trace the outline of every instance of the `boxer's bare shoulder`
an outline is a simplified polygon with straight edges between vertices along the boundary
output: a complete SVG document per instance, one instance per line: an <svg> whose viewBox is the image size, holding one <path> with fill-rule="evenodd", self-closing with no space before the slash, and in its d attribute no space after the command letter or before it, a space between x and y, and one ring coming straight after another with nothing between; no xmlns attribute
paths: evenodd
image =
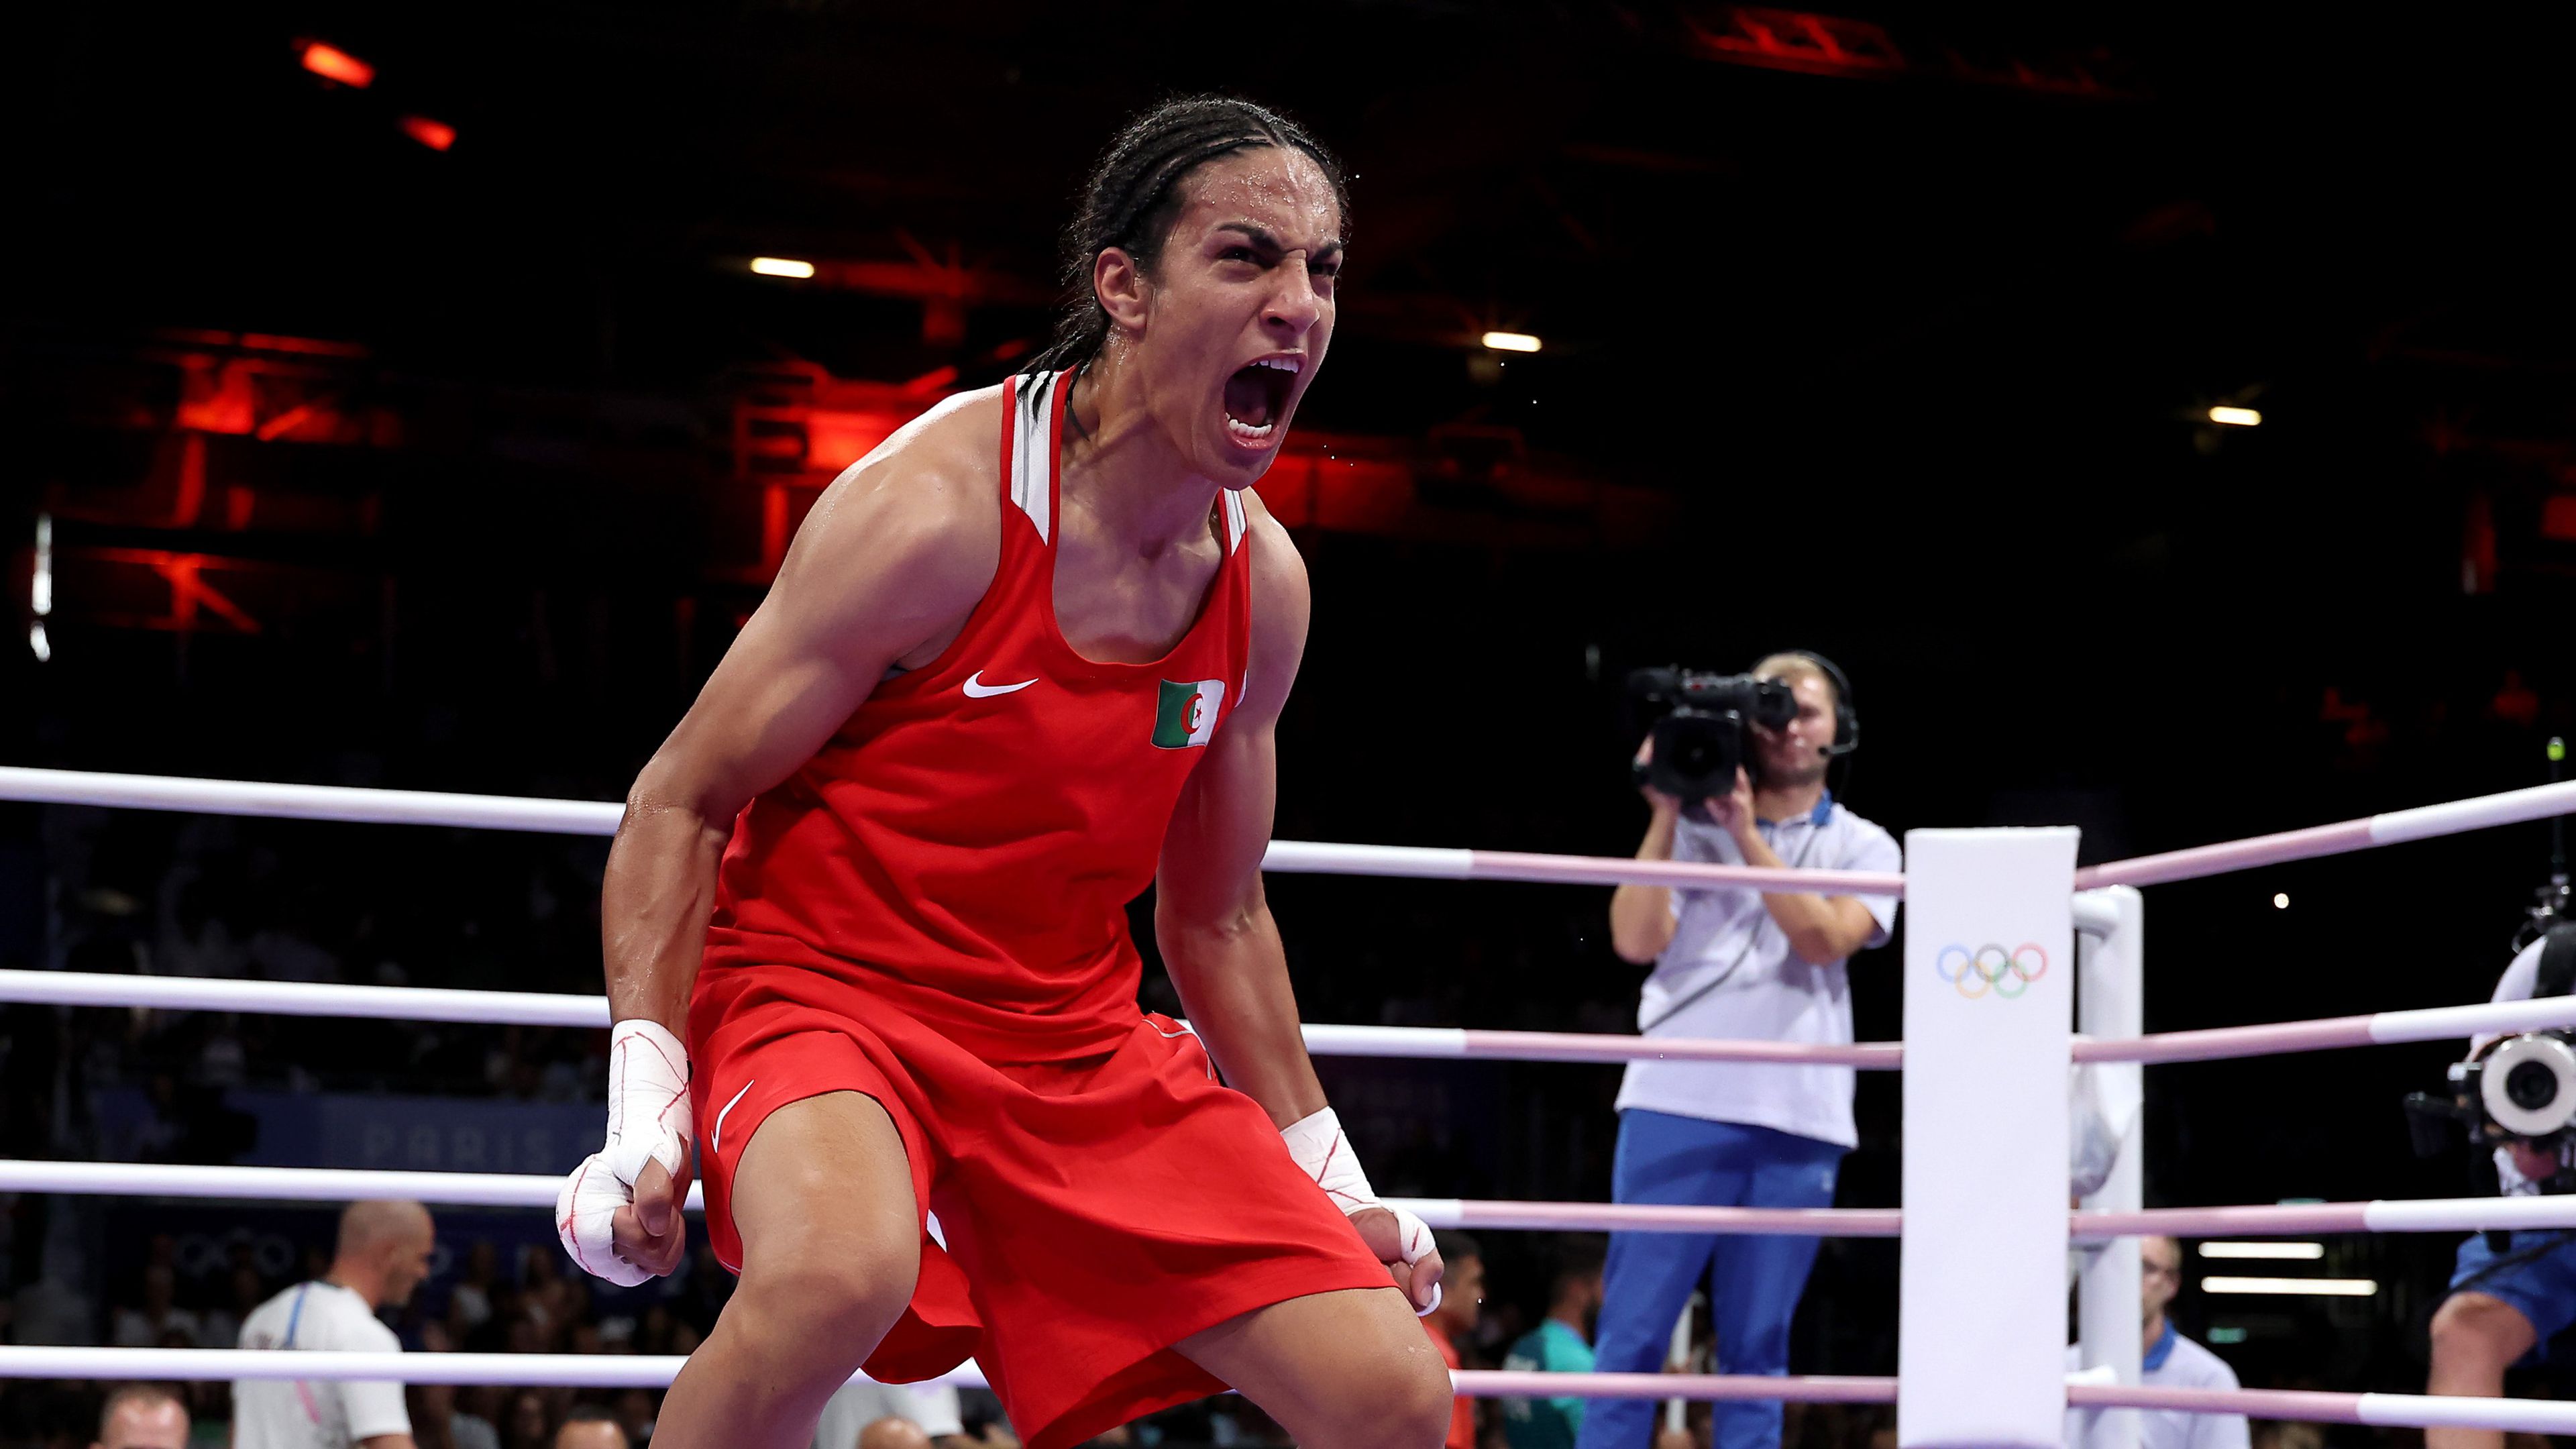
<svg viewBox="0 0 2576 1449"><path fill-rule="evenodd" d="M890 664L911 668L935 658L954 637L995 577L1000 551L999 439L1004 419L1004 388L994 387L956 395L909 423L841 474L823 492L798 531L771 595L774 604L831 615L857 608L868 614L867 633L892 648Z"/></svg>

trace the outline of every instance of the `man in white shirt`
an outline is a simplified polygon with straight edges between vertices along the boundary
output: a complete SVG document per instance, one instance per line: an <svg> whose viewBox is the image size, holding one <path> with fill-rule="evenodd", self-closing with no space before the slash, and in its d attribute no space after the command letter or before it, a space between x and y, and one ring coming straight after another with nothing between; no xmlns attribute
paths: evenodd
<svg viewBox="0 0 2576 1449"><path fill-rule="evenodd" d="M428 1272L435 1237L430 1215L417 1202L358 1202L343 1211L333 1263L324 1278L299 1284L264 1302L243 1321L239 1348L395 1352L401 1347L398 1337L376 1317L381 1307L403 1305ZM401 1383L390 1381L311 1381L241 1380L233 1383L234 1449L415 1449Z"/></svg>
<svg viewBox="0 0 2576 1449"><path fill-rule="evenodd" d="M2510 1232L2500 1253L2483 1234L2471 1234L2459 1247L2449 1293L2431 1320L2428 1395L2500 1397L2506 1372L2576 1321L2576 1232L2543 1230ZM2506 1196L2536 1195L2559 1168L2553 1152L2518 1139L2496 1150L2499 1186ZM2531 999L2542 992L2543 959L2553 938L2572 928L2563 924L2515 955L2491 996L2497 1002ZM2427 1449L2502 1449L2504 1435L2497 1430L2438 1428L2425 1430ZM2501 1038L2489 1034L2473 1039L2469 1056L2478 1059Z"/></svg>
<svg viewBox="0 0 2576 1449"><path fill-rule="evenodd" d="M1638 1021L1643 1035L1850 1043L1853 1031L1846 957L1886 940L1896 915L1894 898L1620 886L1611 903L1613 948L1627 961L1655 964L1643 990ZM1852 1069L1830 1066L1644 1061L1630 1063L1617 1101L1621 1122L1613 1174L1615 1201L1723 1206L1820 1207L1832 1204L1840 1157L1855 1145ZM1761 661L1751 673L1790 685L1798 713L1782 730L1748 725L1747 760L1730 795L1704 801L1706 822L1687 816L1683 802L1648 788L1651 819L1637 858L1882 872L1901 869L1901 850L1886 831L1835 803L1826 786L1826 766L1858 739L1847 678L1817 655L1784 652ZM1726 1374L1785 1374L1789 1327L1817 1248L1813 1238L1613 1233L1596 1340L1596 1367L1603 1372L1655 1372L1662 1364L1678 1317L1697 1285L1709 1284L1719 1367ZM1582 1421L1577 1449L1646 1449L1655 1404L1642 1400L1595 1400ZM1778 1449L1783 1411L1775 1402L1719 1404L1713 1410L1714 1449Z"/></svg>
<svg viewBox="0 0 2576 1449"><path fill-rule="evenodd" d="M2179 1291L2183 1259L2181 1244L2175 1238L2156 1236L2140 1240L2143 1347L2141 1382L2146 1386L2233 1390L2241 1386L2231 1367L2204 1346L2179 1334L2166 1313ZM2250 1449L2250 1421L2239 1414L2200 1414L2158 1410L2139 1410L2139 1449ZM2070 1449L2085 1449L2087 1431L2100 1421L2100 1412L2067 1411L2066 1442ZM2071 1371L2079 1366L2079 1349L2070 1346L2066 1364Z"/></svg>

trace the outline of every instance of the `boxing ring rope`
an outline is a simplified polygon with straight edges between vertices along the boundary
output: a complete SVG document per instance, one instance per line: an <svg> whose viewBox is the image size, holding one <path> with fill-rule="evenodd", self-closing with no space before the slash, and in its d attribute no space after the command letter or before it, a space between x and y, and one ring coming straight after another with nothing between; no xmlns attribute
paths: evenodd
<svg viewBox="0 0 2576 1449"><path fill-rule="evenodd" d="M656 1388L668 1386L687 1360L681 1356L29 1347L0 1345L0 1378L130 1381L394 1380L410 1384ZM2467 1427L2556 1434L2576 1432L2576 1404L2540 1401L2269 1390L2199 1390L2068 1382L2069 1407L2134 1407L2392 1427ZM1460 1369L1451 1373L1455 1392L1468 1397L1555 1397L1882 1404L1895 1402L1897 1380L1888 1377L1679 1375L1638 1373L1554 1373ZM935 1381L963 1386L984 1386L985 1379L970 1364Z"/></svg>
<svg viewBox="0 0 2576 1449"><path fill-rule="evenodd" d="M605 996L0 969L0 1002L116 1008L138 1008L604 1029L612 1023ZM1622 1035L1354 1025L1305 1024L1306 1046L1314 1055L1420 1059L1461 1059L1612 1063L1643 1059L1837 1064L1869 1069L1893 1069L1901 1064L1901 1043L1810 1044L1757 1040L1698 1040Z"/></svg>
<svg viewBox="0 0 2576 1449"><path fill-rule="evenodd" d="M560 1176L427 1171L121 1163L0 1159L0 1192L37 1192L81 1195L162 1196L260 1201L347 1201L357 1199L406 1199L452 1206L552 1208L562 1182ZM1695 1232L1758 1235L1898 1236L1900 1209L1776 1209L1647 1204L1563 1203L1437 1198L1387 1198L1389 1204L1414 1210L1431 1227L1498 1230ZM693 1185L687 1207L703 1210L701 1190Z"/></svg>
<svg viewBox="0 0 2576 1449"><path fill-rule="evenodd" d="M536 833L614 836L624 811L618 803L0 767L0 800L356 823L426 825ZM1269 871L1463 880L1683 886L1728 885L1762 890L1901 897L1904 879L1897 873L1807 870L1463 849L1273 841L1263 863Z"/></svg>
<svg viewBox="0 0 2576 1449"><path fill-rule="evenodd" d="M611 1023L605 996L0 969L0 1002L603 1029ZM1838 1065L1867 1070L1893 1070L1902 1067L1902 1042L1831 1044L1448 1028L1307 1024L1303 1029L1309 1053L1320 1056L1586 1063L1677 1060ZM2434 1040L2576 1026L2576 997L2555 997L2113 1038L2076 1037L2071 1049L2074 1062L2162 1064Z"/></svg>
<svg viewBox="0 0 2576 1449"><path fill-rule="evenodd" d="M0 1192L173 1197L275 1202L404 1199L449 1206L550 1209L560 1185L559 1176L430 1171L127 1163L0 1159ZM2151 1234L2178 1236L2275 1236L2332 1233L2576 1229L2576 1196L2435 1199L2147 1209L2127 1212L2076 1211L2069 1216L2073 1241L2091 1243ZM1412 1210L1432 1227L1480 1230L1619 1231L1884 1238L1901 1235L1902 1208L1780 1209L1649 1204L1566 1203L1438 1198L1388 1198L1387 1203ZM702 1211L700 1190L693 1187L687 1207Z"/></svg>
<svg viewBox="0 0 2576 1449"><path fill-rule="evenodd" d="M619 803L0 767L0 799L356 823L409 824L602 836L614 835L624 808ZM1800 871L1511 852L1274 841L1264 868L1284 872L1343 873L1426 878L1580 883L1717 884L1838 894L1902 895L1902 876L1888 873ZM2576 780L2378 814L2370 817L2078 868L2076 889L2165 883L2576 813Z"/></svg>
<svg viewBox="0 0 2576 1449"><path fill-rule="evenodd" d="M660 1388L672 1382L687 1359L676 1355L429 1353L302 1350L129 1349L0 1346L0 1379L96 1379L138 1381L286 1380L291 1381L396 1380L409 1384L533 1387ZM1826 1403L1893 1403L1896 1380L1884 1377L1692 1375L1633 1373L1577 1374L1464 1369L1451 1374L1457 1394L1472 1397L1546 1397L1574 1391L1590 1397L1659 1399L1681 1397L1707 1401L1793 1400ZM971 1363L930 1382L985 1388L987 1380Z"/></svg>
<svg viewBox="0 0 2576 1449"><path fill-rule="evenodd" d="M2384 813L2360 819L2117 861L2076 870L2077 890L2119 885L2141 886L2187 880L2285 862L2361 850L2576 813L2576 780Z"/></svg>

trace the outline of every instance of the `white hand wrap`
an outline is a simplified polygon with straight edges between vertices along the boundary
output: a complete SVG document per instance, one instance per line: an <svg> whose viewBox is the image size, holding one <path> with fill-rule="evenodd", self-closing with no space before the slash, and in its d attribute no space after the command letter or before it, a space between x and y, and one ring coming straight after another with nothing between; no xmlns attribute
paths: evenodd
<svg viewBox="0 0 2576 1449"><path fill-rule="evenodd" d="M622 1286L635 1286L653 1276L616 1254L613 1236L614 1214L632 1203L634 1183L648 1161L658 1161L676 1177L688 1159L692 1131L688 1059L685 1046L661 1025L640 1018L618 1021L612 1031L608 1082L609 1114L605 1144L569 1174L555 1205L558 1233L569 1254L585 1272Z"/></svg>
<svg viewBox="0 0 2576 1449"><path fill-rule="evenodd" d="M1281 1129L1294 1161L1347 1216L1372 1208L1385 1209L1397 1218L1401 1255L1408 1268L1433 1251L1434 1239L1431 1229L1413 1212L1383 1203L1375 1194L1332 1109L1326 1108ZM1440 1285L1435 1283L1431 1304L1417 1310L1417 1316L1428 1316L1441 1302Z"/></svg>

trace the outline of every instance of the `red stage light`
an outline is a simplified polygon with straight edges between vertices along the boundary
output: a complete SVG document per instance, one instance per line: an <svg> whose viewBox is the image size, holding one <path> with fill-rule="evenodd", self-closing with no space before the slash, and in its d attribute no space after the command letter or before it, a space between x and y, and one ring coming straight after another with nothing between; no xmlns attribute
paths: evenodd
<svg viewBox="0 0 2576 1449"><path fill-rule="evenodd" d="M356 88L365 88L371 85L374 74L373 67L353 56L330 45L317 41L305 43L301 59L303 67L314 74Z"/></svg>
<svg viewBox="0 0 2576 1449"><path fill-rule="evenodd" d="M2576 494L2553 494L2543 501L2541 532L2546 539L2562 542L2576 542Z"/></svg>
<svg viewBox="0 0 2576 1449"><path fill-rule="evenodd" d="M430 118L415 116L403 116L400 122L401 129L410 138L431 149L444 152L453 145L457 134L454 127Z"/></svg>

